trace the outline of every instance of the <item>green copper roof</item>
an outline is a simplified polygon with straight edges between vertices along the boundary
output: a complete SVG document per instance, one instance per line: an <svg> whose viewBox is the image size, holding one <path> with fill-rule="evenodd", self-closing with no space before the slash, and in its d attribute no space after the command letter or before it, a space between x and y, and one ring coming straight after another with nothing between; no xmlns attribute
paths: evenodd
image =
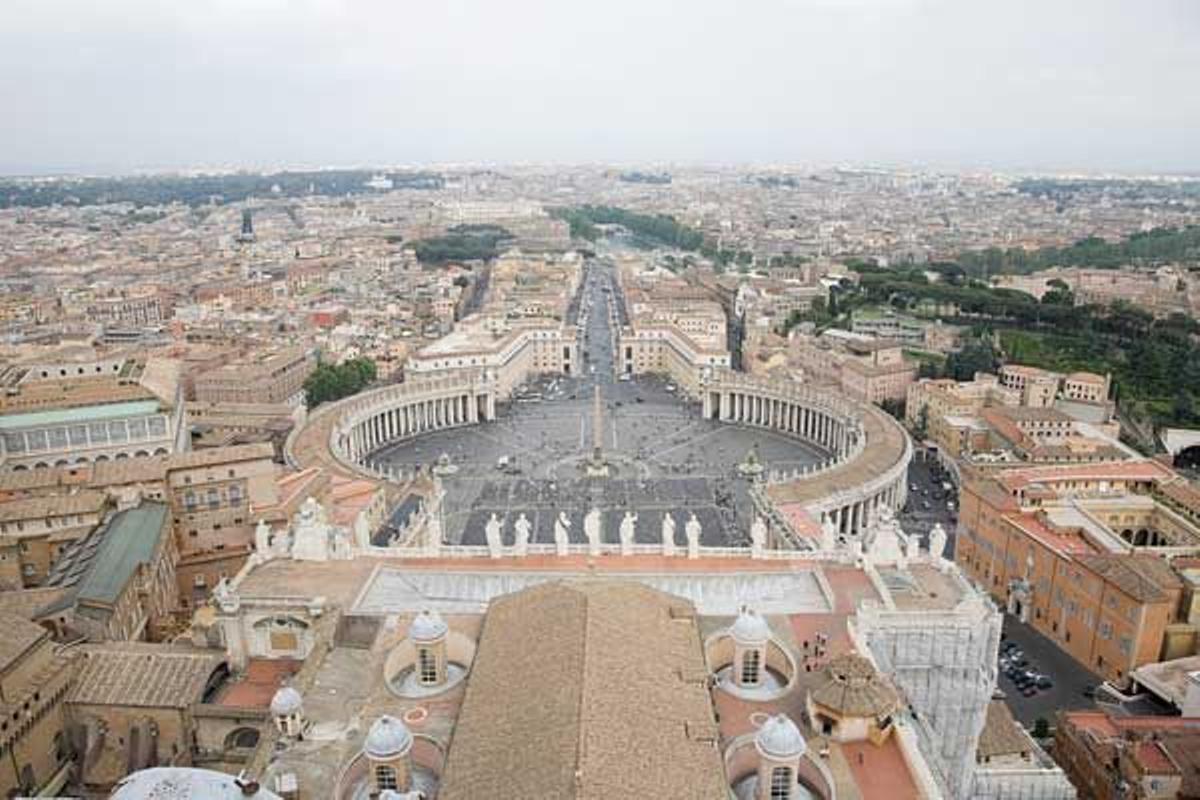
<svg viewBox="0 0 1200 800"><path fill-rule="evenodd" d="M0 416L0 431L8 431L45 426L84 423L152 414L159 411L159 403L154 400L139 400L76 408L22 413Z"/></svg>
<svg viewBox="0 0 1200 800"><path fill-rule="evenodd" d="M110 522L101 544L79 586L76 599L111 603L115 601L132 576L138 565L150 561L166 526L167 506L161 503L143 502L139 507L117 513Z"/></svg>

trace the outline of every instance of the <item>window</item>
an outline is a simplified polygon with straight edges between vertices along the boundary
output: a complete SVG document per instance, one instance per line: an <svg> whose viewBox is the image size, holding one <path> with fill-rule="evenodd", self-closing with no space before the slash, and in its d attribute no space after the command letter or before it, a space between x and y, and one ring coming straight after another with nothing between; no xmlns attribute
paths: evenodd
<svg viewBox="0 0 1200 800"><path fill-rule="evenodd" d="M791 768L787 767L776 767L771 771L769 800L791 800L792 796L792 787L793 781Z"/></svg>
<svg viewBox="0 0 1200 800"><path fill-rule="evenodd" d="M235 484L228 487L228 497L230 505L237 506L241 504L242 500L242 490L240 486Z"/></svg>
<svg viewBox="0 0 1200 800"><path fill-rule="evenodd" d="M742 682L748 684L753 684L757 685L760 681L760 654L758 650L749 650L743 654L742 673Z"/></svg>
<svg viewBox="0 0 1200 800"><path fill-rule="evenodd" d="M438 675L436 658L429 648L420 648L418 652L419 670L419 679L421 684L426 685L432 685L437 683Z"/></svg>
<svg viewBox="0 0 1200 800"><path fill-rule="evenodd" d="M385 765L379 765L375 767L375 780L378 791L389 790L398 790L398 786L395 769L393 767Z"/></svg>
<svg viewBox="0 0 1200 800"><path fill-rule="evenodd" d="M195 510L197 503L197 499L195 493L190 490L185 493L184 500L185 509L189 512L191 512Z"/></svg>
<svg viewBox="0 0 1200 800"><path fill-rule="evenodd" d="M220 505L220 501L219 494L216 488L209 488L206 493L207 499L207 504L210 510L214 510L218 509Z"/></svg>

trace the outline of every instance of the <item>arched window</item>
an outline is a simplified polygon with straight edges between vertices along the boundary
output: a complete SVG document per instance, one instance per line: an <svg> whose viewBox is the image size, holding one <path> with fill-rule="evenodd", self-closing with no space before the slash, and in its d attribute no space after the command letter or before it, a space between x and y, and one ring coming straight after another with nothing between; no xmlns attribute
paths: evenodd
<svg viewBox="0 0 1200 800"><path fill-rule="evenodd" d="M794 782L792 775L792 769L789 767L776 767L771 771L769 800L791 800L792 796L792 787Z"/></svg>
<svg viewBox="0 0 1200 800"><path fill-rule="evenodd" d="M760 680L760 654L758 650L748 650L743 654L742 677L743 683L752 684L758 684Z"/></svg>
<svg viewBox="0 0 1200 800"><path fill-rule="evenodd" d="M399 790L395 769L387 765L377 765L375 768L375 775L376 787L379 791L388 790Z"/></svg>
<svg viewBox="0 0 1200 800"><path fill-rule="evenodd" d="M225 744L228 749L249 749L257 746L259 739L259 733L256 729L250 728L238 728L233 731L227 736Z"/></svg>
<svg viewBox="0 0 1200 800"><path fill-rule="evenodd" d="M429 648L419 648L418 653L419 679L421 684L430 685L437 683L437 663L434 655Z"/></svg>

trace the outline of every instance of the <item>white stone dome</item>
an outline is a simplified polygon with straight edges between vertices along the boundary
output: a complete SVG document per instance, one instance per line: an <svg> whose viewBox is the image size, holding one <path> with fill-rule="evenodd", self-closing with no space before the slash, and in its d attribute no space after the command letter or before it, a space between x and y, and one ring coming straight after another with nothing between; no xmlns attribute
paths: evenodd
<svg viewBox="0 0 1200 800"><path fill-rule="evenodd" d="M743 608L739 615L729 630L730 635L740 644L749 645L762 645L769 641L771 634L769 626L764 618L749 608Z"/></svg>
<svg viewBox="0 0 1200 800"><path fill-rule="evenodd" d="M370 759L383 760L406 754L412 746L412 734L402 721L389 715L383 715L374 722L369 731L364 744L364 752Z"/></svg>
<svg viewBox="0 0 1200 800"><path fill-rule="evenodd" d="M282 687L275 692L270 704L270 712L274 717L287 716L300 713L302 706L302 699L300 693L292 687Z"/></svg>
<svg viewBox="0 0 1200 800"><path fill-rule="evenodd" d="M134 772L121 779L110 796L110 800L220 800L281 800L277 794L262 788L255 791L243 787L235 776L206 769L183 767L154 767Z"/></svg>
<svg viewBox="0 0 1200 800"><path fill-rule="evenodd" d="M807 750L806 741L793 721L786 714L779 714L770 717L763 723L756 735L755 740L756 747L762 755L779 760L788 760L804 755Z"/></svg>
<svg viewBox="0 0 1200 800"><path fill-rule="evenodd" d="M408 630L408 638L415 642L426 643L436 641L444 637L448 630L448 625L436 611L425 610L413 618Z"/></svg>

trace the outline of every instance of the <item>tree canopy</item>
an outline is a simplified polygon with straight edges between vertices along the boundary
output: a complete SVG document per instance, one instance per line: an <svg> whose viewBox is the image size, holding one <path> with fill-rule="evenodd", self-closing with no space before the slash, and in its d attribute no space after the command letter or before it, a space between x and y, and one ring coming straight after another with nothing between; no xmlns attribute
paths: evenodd
<svg viewBox="0 0 1200 800"><path fill-rule="evenodd" d="M647 214L609 206L586 205L572 208L558 207L550 209L551 216L568 222L572 237L595 241L600 235L597 225L621 225L630 231L637 245L647 247L671 247L691 251L698 251L703 243L703 235L676 220L671 215Z"/></svg>
<svg viewBox="0 0 1200 800"><path fill-rule="evenodd" d="M312 409L325 402L331 402L358 393L371 384L376 378L376 367L369 358L354 358L337 365L321 363L303 383L308 407Z"/></svg>

